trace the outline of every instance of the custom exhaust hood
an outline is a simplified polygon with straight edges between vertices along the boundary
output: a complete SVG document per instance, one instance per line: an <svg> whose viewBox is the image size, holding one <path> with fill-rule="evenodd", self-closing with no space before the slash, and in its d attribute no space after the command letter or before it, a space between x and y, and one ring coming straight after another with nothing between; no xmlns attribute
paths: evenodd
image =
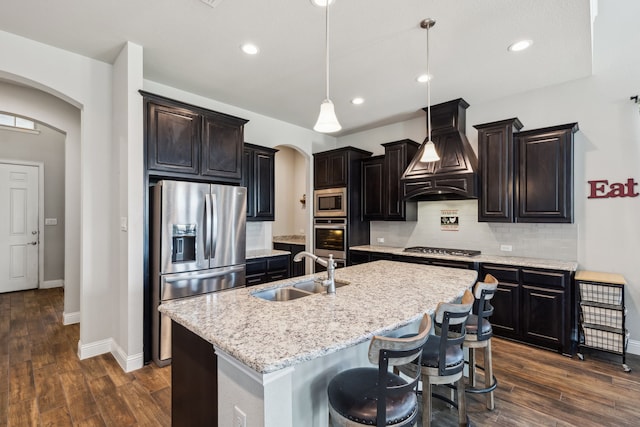
<svg viewBox="0 0 640 427"><path fill-rule="evenodd" d="M424 142L401 177L401 183L404 200L415 200L419 201L457 199L474 199L478 197L477 158L465 134L466 120L466 109L470 105L461 98L439 104L431 107L431 115L432 129L431 136L441 160L434 162L424 162L420 161L424 147Z"/></svg>

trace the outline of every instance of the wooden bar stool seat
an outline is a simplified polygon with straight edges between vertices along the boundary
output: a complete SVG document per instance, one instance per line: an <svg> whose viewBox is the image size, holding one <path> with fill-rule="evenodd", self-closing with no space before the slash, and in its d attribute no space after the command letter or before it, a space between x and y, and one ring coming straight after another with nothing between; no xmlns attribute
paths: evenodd
<svg viewBox="0 0 640 427"><path fill-rule="evenodd" d="M407 380L388 370L393 367L413 362L419 363L422 353L422 348L429 337L431 326L431 317L424 315L417 334L409 337L398 338L374 336L369 347L369 359L372 364L377 364L378 368L366 367L350 369L337 374L330 382L328 386L329 413L332 426L349 427L364 425L383 427L406 427L415 426L418 415L417 385L419 380L419 374Z"/></svg>
<svg viewBox="0 0 640 427"><path fill-rule="evenodd" d="M467 334L463 343L463 347L468 349L469 382L468 393L481 393L486 394L486 405L487 409L492 410L495 408L494 391L497 386L497 381L493 374L491 348L492 326L488 319L493 313L494 309L489 302L497 291L498 281L494 276L487 274L483 282L477 282L473 291L476 302L473 309L474 313L469 316L466 325ZM476 369L484 369L484 388L477 388L477 380ZM476 349L482 349L483 353L484 364L483 368L476 366Z"/></svg>

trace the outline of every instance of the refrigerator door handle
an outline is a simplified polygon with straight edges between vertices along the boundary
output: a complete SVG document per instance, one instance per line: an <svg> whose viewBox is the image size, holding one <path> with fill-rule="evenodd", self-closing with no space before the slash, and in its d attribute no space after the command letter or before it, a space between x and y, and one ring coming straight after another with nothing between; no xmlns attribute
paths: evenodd
<svg viewBox="0 0 640 427"><path fill-rule="evenodd" d="M211 214L213 223L213 227L211 235L211 247L210 258L213 259L216 257L216 253L218 238L218 215L217 198L217 194L210 194L212 207Z"/></svg>
<svg viewBox="0 0 640 427"><path fill-rule="evenodd" d="M204 256L207 261L210 257L211 245L211 218L212 212L211 193L204 193L205 202L204 223L204 230L203 234L204 240Z"/></svg>
<svg viewBox="0 0 640 427"><path fill-rule="evenodd" d="M184 275L180 275L173 277L166 277L162 280L167 284L185 280L198 279L204 279L217 277L243 271L245 268L245 264L241 265L225 268L219 271L196 274Z"/></svg>

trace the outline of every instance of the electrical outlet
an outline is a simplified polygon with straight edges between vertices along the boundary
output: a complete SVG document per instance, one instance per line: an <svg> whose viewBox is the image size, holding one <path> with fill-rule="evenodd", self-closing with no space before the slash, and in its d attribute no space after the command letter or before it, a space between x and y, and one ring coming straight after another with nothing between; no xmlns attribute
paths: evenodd
<svg viewBox="0 0 640 427"><path fill-rule="evenodd" d="M376 239L377 243L384 243L385 241L386 240L382 237L379 237Z"/></svg>
<svg viewBox="0 0 640 427"><path fill-rule="evenodd" d="M511 252L513 250L512 245L500 245L500 250L503 251Z"/></svg>
<svg viewBox="0 0 640 427"><path fill-rule="evenodd" d="M246 414L240 409L236 406L234 406L234 412L233 427L246 427Z"/></svg>

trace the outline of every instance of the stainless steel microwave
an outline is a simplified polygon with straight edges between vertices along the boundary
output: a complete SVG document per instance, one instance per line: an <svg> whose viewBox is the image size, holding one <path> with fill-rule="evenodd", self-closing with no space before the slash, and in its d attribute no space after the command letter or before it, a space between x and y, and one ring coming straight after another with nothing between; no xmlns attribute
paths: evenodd
<svg viewBox="0 0 640 427"><path fill-rule="evenodd" d="M314 217L347 217L347 191L345 186L341 188L337 188L317 190L314 191Z"/></svg>

